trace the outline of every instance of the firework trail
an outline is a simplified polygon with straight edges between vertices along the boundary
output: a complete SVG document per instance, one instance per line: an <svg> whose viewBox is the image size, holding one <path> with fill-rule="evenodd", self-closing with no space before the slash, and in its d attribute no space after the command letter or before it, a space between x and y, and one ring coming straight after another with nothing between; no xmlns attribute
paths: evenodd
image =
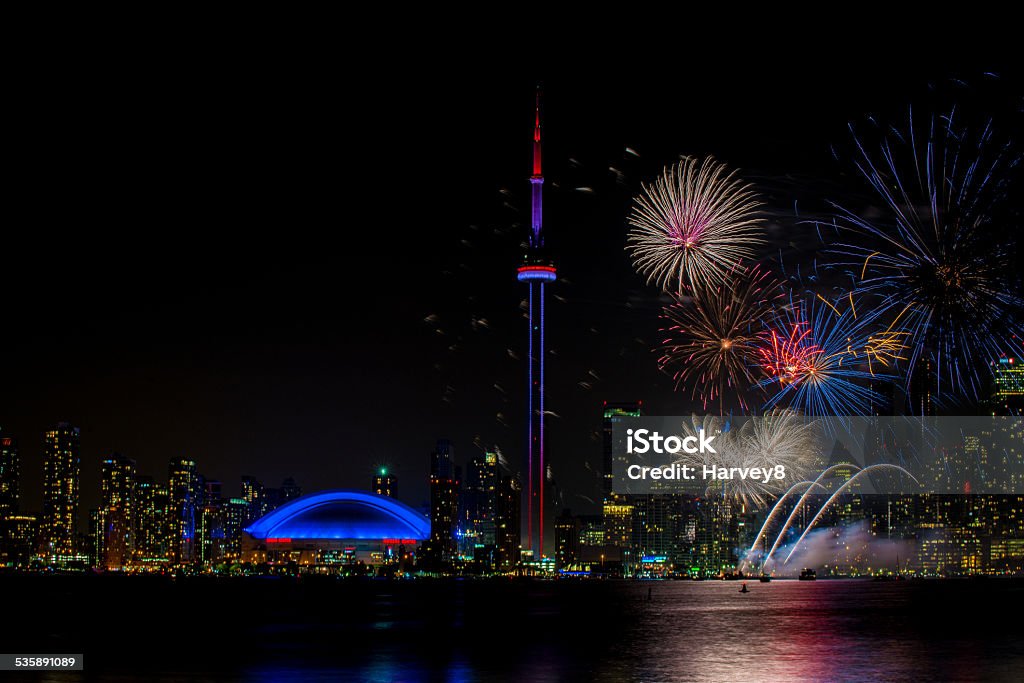
<svg viewBox="0 0 1024 683"><path fill-rule="evenodd" d="M685 286L715 287L724 283L742 260L752 259L765 240L758 213L761 205L751 186L739 179L722 164L709 157L700 163L692 157L666 168L654 183L644 185L640 194L635 197L626 249L631 253L637 271L665 291L680 293Z"/></svg>
<svg viewBox="0 0 1024 683"><path fill-rule="evenodd" d="M673 377L677 391L684 383L691 387L691 397L700 396L705 408L717 400L720 414L725 414L725 393L732 392L743 409L747 408L746 390L759 387L755 373L761 340L760 331L774 301L782 296L781 282L756 266L737 273L730 284L720 284L713 288L697 288L688 301L677 295L674 302L663 310L662 317L666 324L658 363L660 369Z"/></svg>
<svg viewBox="0 0 1024 683"><path fill-rule="evenodd" d="M791 298L789 304L781 309L778 316L762 334L762 344L759 350L760 364L767 377L761 384L772 392L765 408L786 407L810 416L870 415L873 408L884 401L872 385L893 380L892 370L896 362L906 359L901 355L906 332L893 326L879 329L879 308L859 311L851 294L848 307L841 299L842 309L821 296L808 294L801 298Z"/></svg>
<svg viewBox="0 0 1024 683"><path fill-rule="evenodd" d="M1020 355L1024 305L1018 259L1019 238L1005 211L1008 192L1021 158L1008 144L997 143L990 120L975 135L955 123L955 114L925 118L924 125L915 125L912 109L906 130L893 129L883 136L877 151L871 151L851 126L857 148L856 166L881 203L881 216L866 218L837 206L836 226L857 240L834 245L832 251L846 259L839 264L849 269L858 292L872 294L909 333L910 367L915 367L919 358L928 357L935 369L936 395L976 397L987 388L980 373L990 362L1004 354Z"/></svg>

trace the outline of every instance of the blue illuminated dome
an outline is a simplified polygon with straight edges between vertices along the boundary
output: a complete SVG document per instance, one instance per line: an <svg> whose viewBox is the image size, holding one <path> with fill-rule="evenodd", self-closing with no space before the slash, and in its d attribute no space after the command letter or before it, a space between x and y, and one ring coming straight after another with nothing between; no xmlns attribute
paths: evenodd
<svg viewBox="0 0 1024 683"><path fill-rule="evenodd" d="M364 491L344 490L331 490L306 495L285 504L252 523L245 531L255 539L407 539L424 540L430 537L430 523L427 517L408 506L392 498Z"/></svg>

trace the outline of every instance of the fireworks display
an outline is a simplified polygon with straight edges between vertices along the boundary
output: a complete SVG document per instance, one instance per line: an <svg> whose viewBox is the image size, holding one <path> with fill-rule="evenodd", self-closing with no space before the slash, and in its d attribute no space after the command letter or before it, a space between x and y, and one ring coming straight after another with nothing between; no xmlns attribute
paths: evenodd
<svg viewBox="0 0 1024 683"><path fill-rule="evenodd" d="M788 477L800 479L812 470L818 451L814 424L791 410L771 411L762 417L731 425L725 420L716 416L693 417L683 425L681 436L696 436L701 432L715 434L722 447L711 451L684 456L679 462L701 468L705 466L732 468L763 468L771 470L780 465L784 467ZM721 495L750 507L763 507L769 499L781 493L781 482L767 482L749 478L719 479L706 493L710 495Z"/></svg>
<svg viewBox="0 0 1024 683"><path fill-rule="evenodd" d="M709 157L701 162L689 157L667 168L654 183L645 185L635 200L629 222L632 227L627 238L627 250L632 256L636 270L664 291L680 293L684 288L715 287L726 283L729 275L736 271L741 261L754 258L764 239L758 212L760 204L751 186L739 179L722 164Z"/></svg>
<svg viewBox="0 0 1024 683"><path fill-rule="evenodd" d="M871 383L891 380L891 365L900 358L900 331L891 329L877 331L879 309L869 309L859 314L852 304L841 309L821 296L809 294L801 298L791 297L789 304L781 309L777 318L762 334L762 345L759 352L761 366L767 376L761 383L773 392L765 407L786 407L816 416L866 415L882 401L882 396L871 387Z"/></svg>
<svg viewBox="0 0 1024 683"><path fill-rule="evenodd" d="M719 402L720 412L724 412L724 400L727 392L733 393L741 409L746 407L746 390L757 385L755 373L761 339L762 320L770 313L772 302L782 296L781 282L760 268L754 267L733 275L728 285L696 289L688 301L677 296L675 302L664 309L662 316L666 324L659 367L675 379L677 388L686 385L692 387L692 396L699 396L706 409L710 403Z"/></svg>
<svg viewBox="0 0 1024 683"><path fill-rule="evenodd" d="M857 136L857 167L881 203L881 215L865 218L842 208L835 221L851 240L833 247L851 274L858 292L871 294L908 333L911 369L923 355L935 369L935 394L977 398L987 388L981 370L1002 354L1019 355L1023 304L1020 276L1015 267L1017 233L1000 215L1001 202L1006 197L1011 173L1021 162L1008 145L996 143L992 125L986 124L977 136L955 123L955 116L925 117L925 126L916 126L912 112L905 131L891 130L874 153Z"/></svg>

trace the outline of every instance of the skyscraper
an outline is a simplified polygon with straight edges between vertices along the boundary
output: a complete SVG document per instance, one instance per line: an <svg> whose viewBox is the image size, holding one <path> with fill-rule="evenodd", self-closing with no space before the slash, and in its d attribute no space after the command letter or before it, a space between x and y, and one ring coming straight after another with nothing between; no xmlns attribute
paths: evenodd
<svg viewBox="0 0 1024 683"><path fill-rule="evenodd" d="M168 486L154 482L153 477L141 476L136 480L135 499L135 553L138 561L144 565L166 562L169 553L168 544Z"/></svg>
<svg viewBox="0 0 1024 683"><path fill-rule="evenodd" d="M520 563L521 537L521 516L522 488L518 480L512 476L507 475L498 477L495 504L496 566L503 571L513 570Z"/></svg>
<svg viewBox="0 0 1024 683"><path fill-rule="evenodd" d="M37 528L37 517L25 515L10 515L0 521L0 566L6 565L13 566L28 566L31 557L36 548Z"/></svg>
<svg viewBox="0 0 1024 683"><path fill-rule="evenodd" d="M42 516L40 528L40 548L42 553L51 557L73 555L75 551L78 521L80 476L79 430L66 422L61 422L53 429L44 434L44 490Z"/></svg>
<svg viewBox="0 0 1024 683"><path fill-rule="evenodd" d="M428 559L438 565L446 565L456 558L457 550L455 533L458 517L459 484L458 473L454 465L451 444L447 439L440 439L431 455L430 486L430 505L431 537L427 547Z"/></svg>
<svg viewBox="0 0 1024 683"><path fill-rule="evenodd" d="M134 549L134 529L135 461L116 453L102 460L101 505L100 511L103 537L102 551L97 558L100 566L110 569L119 569L131 561Z"/></svg>
<svg viewBox="0 0 1024 683"><path fill-rule="evenodd" d="M612 493L614 464L613 459L613 434L614 426L624 418L637 417L641 415L642 401L613 403L605 401L603 405L603 422L602 426L603 442L603 470L602 474L603 494L606 498Z"/></svg>
<svg viewBox="0 0 1024 683"><path fill-rule="evenodd" d="M579 518L572 515L571 510L565 508L562 513L555 521L555 551L556 569L564 569L579 561L580 550L580 534L581 526Z"/></svg>
<svg viewBox="0 0 1024 683"><path fill-rule="evenodd" d="M246 502L247 506L244 523L247 523L260 518L268 511L267 507L266 492L264 487L256 478L249 476L242 476L242 499Z"/></svg>
<svg viewBox="0 0 1024 683"><path fill-rule="evenodd" d="M196 461L183 457L170 460L168 494L169 492L167 525L168 533L168 559L174 564L192 563L200 558L196 544L196 535L197 509L199 505L199 478L196 471Z"/></svg>
<svg viewBox="0 0 1024 683"><path fill-rule="evenodd" d="M283 504L296 499L302 496L302 489L292 477L287 477L282 482L279 492L279 497L278 506Z"/></svg>
<svg viewBox="0 0 1024 683"><path fill-rule="evenodd" d="M535 123L533 135L533 171L531 177L531 227L527 252L517 272L517 280L528 284L528 312L529 336L528 349L527 450L527 483L525 489L527 513L527 546L537 558L542 557L544 544L545 468L545 285L557 280L557 270L545 252L542 203L544 178L542 173L541 142L540 92L538 88L535 111Z"/></svg>
<svg viewBox="0 0 1024 683"><path fill-rule="evenodd" d="M397 478L389 472L386 467L381 467L374 475L371 486L371 490L380 495L391 497L396 497Z"/></svg>
<svg viewBox="0 0 1024 683"><path fill-rule="evenodd" d="M498 481L498 461L496 453L488 451L475 454L467 464L463 494L462 517L461 525L466 536L471 538L473 543L478 546L493 546L495 542L495 498Z"/></svg>
<svg viewBox="0 0 1024 683"><path fill-rule="evenodd" d="M217 560L236 560L240 558L241 550L241 537L249 504L243 499L237 498L230 498L222 506L223 542L222 553Z"/></svg>
<svg viewBox="0 0 1024 683"><path fill-rule="evenodd" d="M17 445L13 438L4 434L0 427L0 520L18 514L19 510L20 480L20 466Z"/></svg>
<svg viewBox="0 0 1024 683"><path fill-rule="evenodd" d="M225 535L222 512L222 483L215 480L204 480L203 485L203 494L198 517L197 534L200 540L199 547L199 559L205 566L216 562L224 556Z"/></svg>
<svg viewBox="0 0 1024 683"><path fill-rule="evenodd" d="M457 551L455 540L455 533L457 526L459 503L460 476L459 468L455 465L451 443L446 438L438 441L437 446L431 457L431 502L432 546L436 551L437 558L444 562L450 561L456 557Z"/></svg>
<svg viewBox="0 0 1024 683"><path fill-rule="evenodd" d="M1024 364L1018 358L1003 356L992 363L993 377L993 390L991 400L994 415L1020 415L1024 410Z"/></svg>
<svg viewBox="0 0 1024 683"><path fill-rule="evenodd" d="M610 558L614 552L614 561L621 561L625 565L631 564L634 554L634 536L636 507L633 500L623 495L613 493L614 449L613 433L615 425L624 418L641 416L641 401L634 402L604 403L602 412L603 458L603 492L602 513L606 547Z"/></svg>

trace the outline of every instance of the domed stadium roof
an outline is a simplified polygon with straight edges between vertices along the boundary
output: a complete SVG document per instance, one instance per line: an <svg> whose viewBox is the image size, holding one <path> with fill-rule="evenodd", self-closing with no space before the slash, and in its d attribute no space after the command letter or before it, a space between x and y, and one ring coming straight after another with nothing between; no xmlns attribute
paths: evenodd
<svg viewBox="0 0 1024 683"><path fill-rule="evenodd" d="M306 495L285 504L252 523L244 530L256 539L278 538L301 539L383 539L390 538L424 540L430 537L430 520L412 508L392 498L364 491L344 490L331 490Z"/></svg>

